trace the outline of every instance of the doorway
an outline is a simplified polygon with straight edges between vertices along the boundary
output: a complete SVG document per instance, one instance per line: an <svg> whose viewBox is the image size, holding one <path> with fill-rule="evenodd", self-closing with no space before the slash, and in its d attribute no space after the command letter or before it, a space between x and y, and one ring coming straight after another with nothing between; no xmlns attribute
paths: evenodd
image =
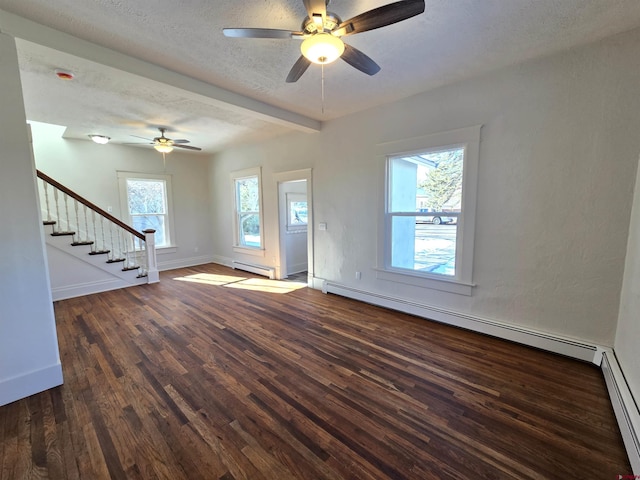
<svg viewBox="0 0 640 480"><path fill-rule="evenodd" d="M311 191L311 169L298 171L276 174L278 189L279 235L279 249L280 257L278 273L278 278L282 279L289 278L309 284L313 276L313 232Z"/></svg>

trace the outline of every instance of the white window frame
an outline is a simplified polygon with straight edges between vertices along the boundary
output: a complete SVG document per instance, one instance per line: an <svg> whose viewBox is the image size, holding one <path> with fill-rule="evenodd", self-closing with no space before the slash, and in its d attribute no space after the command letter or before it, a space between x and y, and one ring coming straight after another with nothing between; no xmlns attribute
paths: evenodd
<svg viewBox="0 0 640 480"><path fill-rule="evenodd" d="M475 230L476 204L480 139L481 125L470 127L385 143L377 145L377 153L381 164L385 170L383 190L384 194L381 210L385 219L379 226L377 279L470 296L474 286L472 277ZM456 274L452 276L391 267L391 215L389 211L389 189L390 159L459 147L465 148L463 171L462 212L458 217L456 245Z"/></svg>
<svg viewBox="0 0 640 480"><path fill-rule="evenodd" d="M237 171L231 173L231 187L233 198L233 223L234 225L233 248L235 252L259 256L264 256L265 252L264 241L263 192L261 166ZM238 220L239 214L237 200L237 190L236 181L241 180L257 177L258 183L259 220L260 224L260 247L254 247L240 244L240 228Z"/></svg>
<svg viewBox="0 0 640 480"><path fill-rule="evenodd" d="M117 175L119 187L121 214L123 221L133 226L133 220L129 210L128 194L127 179L163 181L165 186L166 213L165 216L165 236L167 243L162 246L156 246L156 250L166 253L176 251L173 216L171 175L156 174L132 172L121 171L117 171Z"/></svg>

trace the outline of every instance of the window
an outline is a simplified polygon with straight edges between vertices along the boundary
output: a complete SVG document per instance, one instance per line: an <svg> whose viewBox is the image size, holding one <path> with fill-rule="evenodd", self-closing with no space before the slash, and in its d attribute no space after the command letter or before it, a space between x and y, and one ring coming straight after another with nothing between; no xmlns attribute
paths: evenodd
<svg viewBox="0 0 640 480"><path fill-rule="evenodd" d="M262 230L261 199L261 187L260 168L233 173L232 177L234 189L235 219L235 246L241 249L263 250Z"/></svg>
<svg viewBox="0 0 640 480"><path fill-rule="evenodd" d="M126 221L137 230L141 232L146 229L156 229L155 238L156 248L171 247L173 237L170 218L171 192L170 176L166 175L140 174L127 172L118 172L123 215Z"/></svg>
<svg viewBox="0 0 640 480"><path fill-rule="evenodd" d="M386 160L386 198L383 240L384 250L381 254L381 265L378 277L456 293L471 294L473 242L475 217L475 199L480 126L382 145Z"/></svg>
<svg viewBox="0 0 640 480"><path fill-rule="evenodd" d="M287 231L307 231L308 220L307 201L305 194L295 193L286 193L287 207Z"/></svg>

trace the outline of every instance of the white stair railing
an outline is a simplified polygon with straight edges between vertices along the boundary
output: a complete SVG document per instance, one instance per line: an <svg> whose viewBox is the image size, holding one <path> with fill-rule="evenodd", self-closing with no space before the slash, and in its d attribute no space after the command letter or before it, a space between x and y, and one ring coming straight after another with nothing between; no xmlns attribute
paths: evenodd
<svg viewBox="0 0 640 480"><path fill-rule="evenodd" d="M38 170L37 175L44 221L45 225L52 225L54 236L73 236L72 246L90 245L90 255L105 255L108 263L122 263L122 271L137 270L139 277L147 277L147 283L155 283L159 281L157 266L155 243L155 230L151 229L139 232L53 179Z"/></svg>

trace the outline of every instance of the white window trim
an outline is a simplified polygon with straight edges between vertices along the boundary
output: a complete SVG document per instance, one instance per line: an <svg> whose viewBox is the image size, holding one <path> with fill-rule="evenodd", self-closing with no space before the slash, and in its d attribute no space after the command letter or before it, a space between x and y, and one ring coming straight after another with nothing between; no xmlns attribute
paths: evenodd
<svg viewBox="0 0 640 480"><path fill-rule="evenodd" d="M174 219L173 212L172 179L171 175L133 172L123 171L116 171L117 175L119 188L121 217L128 225L133 225L133 221L129 213L126 179L161 180L165 181L167 209L166 219L168 224L165 224L165 235L167 235L169 240L168 244L160 247L155 247L158 254L173 253L177 252L177 246L175 242Z"/></svg>
<svg viewBox="0 0 640 480"><path fill-rule="evenodd" d="M257 256L265 256L264 237L263 198L263 187L262 183L261 166L232 172L230 173L231 181L233 215L233 248L234 252ZM236 191L236 181L253 177L258 177L259 201L260 239L260 247L253 247L241 245L239 241L238 209Z"/></svg>
<svg viewBox="0 0 640 480"><path fill-rule="evenodd" d="M384 220L378 224L378 265L375 269L378 279L470 296L475 285L472 280L478 171L481 125L480 125L379 144L375 148L380 164L384 166L382 203L379 210L383 212ZM389 250L387 244L390 233L390 217L387 213L388 205L388 196L389 158L422 153L426 151L461 146L465 147L462 198L462 214L458 223L458 238L456 256L456 275L451 277L390 267Z"/></svg>

